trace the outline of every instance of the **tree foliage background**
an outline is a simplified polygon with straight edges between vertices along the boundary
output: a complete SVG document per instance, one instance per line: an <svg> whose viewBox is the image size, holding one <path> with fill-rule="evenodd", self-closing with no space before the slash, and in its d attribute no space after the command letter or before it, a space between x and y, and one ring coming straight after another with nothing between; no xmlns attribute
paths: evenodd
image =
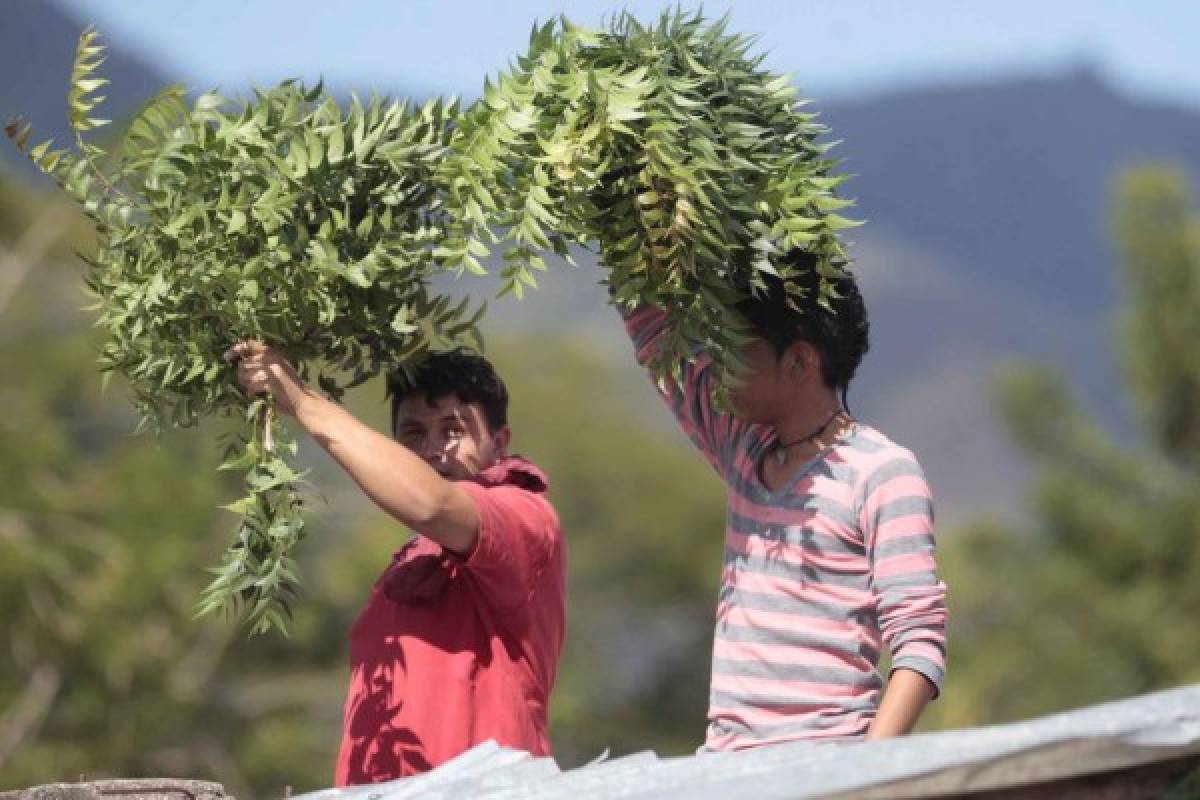
<svg viewBox="0 0 1200 800"><path fill-rule="evenodd" d="M203 565L219 555L228 533L216 505L235 488L217 473L207 435L168 435L160 444L128 437L135 421L119 391L101 395L93 357L99 342L87 326L74 251L88 247L86 226L57 200L35 195L0 175L0 609L0 789L84 777L172 775L220 780L237 797L270 796L329 784L346 676L345 635L373 580L405 533L368 506L311 445L302 452L329 504L316 507L312 533L300 553L306 581L291 640L244 640L230 624L190 619ZM1194 641L1200 610L1200 504L1194 492L1200 467L1200 220L1186 175L1157 166L1122 177L1114 195L1113 230L1121 245L1129 301L1121 331L1130 391L1143 413L1140 435L1117 436L1091 417L1059 376L1037 364L1011 365L996 389L1012 435L1030 457L1033 509L1029 525L983 519L940 533L943 572L952 589L952 681L925 721L926 728L988 724L1200 679ZM517 449L548 467L570 547L568 645L551 711L558 759L571 767L610 747L616 754L651 747L665 754L687 754L702 736L723 504L721 488L679 436L629 410L648 407L650 390L630 362L615 367L584 340L496 337L489 348L512 388ZM348 398L353 411L383 428L382 388L369 383Z"/></svg>
<svg viewBox="0 0 1200 800"><path fill-rule="evenodd" d="M345 636L375 578L408 534L368 505L313 444L301 445L326 504L316 503L313 534L300 553L306 579L291 637L246 639L230 621L191 619L201 570L222 548L225 524L217 505L231 488L205 443L220 429L170 433L159 442L130 437L136 418L119 391L102 394L93 356L98 342L82 311L74 249L86 246L87 225L79 220L29 270L11 304L0 311L0 357L6 413L0 425L0 599L5 610L0 645L0 786L8 788L83 776L174 775L218 779L236 796L253 797L321 787L329 784L347 675ZM700 462L653 420L631 420L620 397L651 393L641 375L615 369L580 341L538 342L498 337L490 350L516 397L512 415L517 448L547 466L571 546L571 635L552 712L560 759L575 764L605 748L685 751L703 724L712 579L720 551L721 493ZM8 181L0 186L0 238L6 270L14 267L24 232L46 214L77 220L56 198L37 198ZM382 386L373 382L349 395L351 410L380 427L387 426ZM582 418L596 435L576 436Z"/></svg>
<svg viewBox="0 0 1200 800"><path fill-rule="evenodd" d="M1014 438L1035 465L1032 487L1034 522L1028 529L982 520L944 536L942 562L952 589L953 687L936 706L931 724L961 726L989 723L1200 680L1197 634L1200 629L1200 446L1200 213L1188 175L1165 164L1125 171L1114 183L1112 222L1128 299L1119 324L1119 340L1130 394L1140 415L1140 430L1129 442L1119 439L1088 415L1059 374L1040 364L1012 364L1001 373L997 388L1001 411Z"/></svg>
<svg viewBox="0 0 1200 800"><path fill-rule="evenodd" d="M230 623L190 618L201 564L209 562L224 544L223 521L216 505L228 491L203 436L170 434L158 444L128 436L135 421L120 393L101 394L71 251L87 243L73 221L35 263L0 314L0 399L0 608L0 787L14 787L77 777L169 775L216 779L237 796L264 796L328 785L346 680L345 635L370 585L405 534L365 502L312 445L302 451L328 504L315 510L313 534L299 554L307 578L292 637L245 640ZM1185 175L1167 166L1130 171L1116 185L1113 228L1121 243L1129 300L1121 330L1131 387L1143 411L1144 436L1122 442L1089 418L1056 375L1037 364L1012 365L998 382L1005 418L1033 462L1034 521L1026 528L984 519L941 534L941 562L952 593L953 679L924 722L927 729L985 724L1200 680L1194 645L1200 609L1200 503L1197 499L1200 337L1200 219ZM568 643L551 712L558 759L576 765L608 748L619 754L649 747L666 754L687 754L702 736L723 503L721 487L678 435L629 411L650 402L648 382L631 366L614 366L581 338L533 339L495 337L490 351L511 385L517 449L546 465L568 537L570 562ZM0 237L4 269L13 271L24 235L39 219L61 214L58 203L0 184ZM382 428L387 417L381 387L371 384L350 394L351 410Z"/></svg>

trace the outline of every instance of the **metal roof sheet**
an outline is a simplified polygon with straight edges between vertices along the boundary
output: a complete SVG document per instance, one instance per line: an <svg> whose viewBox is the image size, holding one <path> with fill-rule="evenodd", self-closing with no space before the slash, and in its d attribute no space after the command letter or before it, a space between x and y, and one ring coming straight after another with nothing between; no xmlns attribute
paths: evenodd
<svg viewBox="0 0 1200 800"><path fill-rule="evenodd" d="M405 798L480 798L484 800L587 800L591 798L625 798L629 800L717 800L748 796L770 800L802 800L806 798L856 798L927 797L1035 784L1200 755L1200 684L1005 725L921 734L875 742L831 743L795 742L742 751L667 758L641 753L562 771L551 758L537 758L487 742L424 775L368 786L326 790L298 796L292 800L401 800Z"/></svg>

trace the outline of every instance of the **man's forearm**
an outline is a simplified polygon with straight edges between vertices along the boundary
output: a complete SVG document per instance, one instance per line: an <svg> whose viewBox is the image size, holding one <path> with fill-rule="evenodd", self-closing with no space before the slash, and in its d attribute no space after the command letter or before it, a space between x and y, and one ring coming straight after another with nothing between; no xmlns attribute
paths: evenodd
<svg viewBox="0 0 1200 800"><path fill-rule="evenodd" d="M934 685L923 675L911 669L898 668L892 674L876 715L866 736L867 740L887 738L909 733L915 726L921 714L936 692Z"/></svg>
<svg viewBox="0 0 1200 800"><path fill-rule="evenodd" d="M474 544L479 528L478 512L471 497L451 481L446 480L409 449L359 421L345 409L309 390L302 402L296 404L295 415L298 422L346 471L367 495L382 509L412 529L457 552L468 552Z"/></svg>

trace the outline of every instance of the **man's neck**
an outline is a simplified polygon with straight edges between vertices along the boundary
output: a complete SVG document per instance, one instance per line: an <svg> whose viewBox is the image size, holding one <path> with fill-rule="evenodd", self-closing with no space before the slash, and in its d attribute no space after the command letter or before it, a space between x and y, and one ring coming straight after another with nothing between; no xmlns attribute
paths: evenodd
<svg viewBox="0 0 1200 800"><path fill-rule="evenodd" d="M771 424L779 441L785 443L801 440L815 432L843 407L833 392L828 389L815 393L810 398L798 398L797 402L790 404L784 413Z"/></svg>

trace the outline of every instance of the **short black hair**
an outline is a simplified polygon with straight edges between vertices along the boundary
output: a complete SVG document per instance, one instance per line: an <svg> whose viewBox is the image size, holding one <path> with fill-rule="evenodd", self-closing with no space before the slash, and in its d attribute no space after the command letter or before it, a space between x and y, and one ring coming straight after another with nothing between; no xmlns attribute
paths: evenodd
<svg viewBox="0 0 1200 800"><path fill-rule="evenodd" d="M400 403L409 397L422 396L431 404L444 397L455 395L461 402L480 404L490 431L494 433L507 425L508 393L506 386L489 361L480 354L465 348L429 353L415 365L391 370L387 377L387 395L391 400L391 419L394 432L396 416Z"/></svg>
<svg viewBox="0 0 1200 800"><path fill-rule="evenodd" d="M848 386L869 347L869 326L865 304L854 276L842 269L842 275L823 279L833 287L833 296L826 295L826 303L820 302L822 277L818 271L816 257L806 251L793 250L782 259L780 266L786 266L787 282L800 290L799 296L787 292L782 279L771 275L764 276L766 287L752 292L750 297L736 304L735 308L748 323L753 333L770 343L778 357L789 345L801 340L810 343L820 355L823 381L836 391L845 405Z"/></svg>

